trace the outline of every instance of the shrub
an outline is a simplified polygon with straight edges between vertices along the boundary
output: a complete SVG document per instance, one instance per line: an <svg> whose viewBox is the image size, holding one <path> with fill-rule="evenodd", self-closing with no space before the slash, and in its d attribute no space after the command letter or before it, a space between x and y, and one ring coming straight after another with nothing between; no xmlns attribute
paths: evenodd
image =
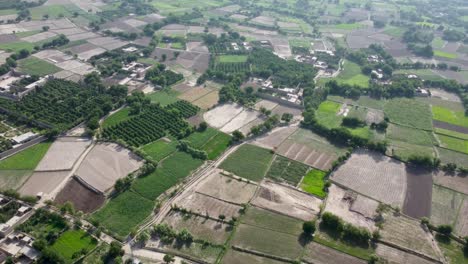
<svg viewBox="0 0 468 264"><path fill-rule="evenodd" d="M315 231L316 230L315 223L314 221L306 221L308 222L304 222L302 227L303 229L304 234L308 235L306 236L311 236Z"/></svg>
<svg viewBox="0 0 468 264"><path fill-rule="evenodd" d="M336 231L341 232L343 228L343 222L341 218L329 212L325 212L322 216L322 223L321 221L322 226L328 229Z"/></svg>
<svg viewBox="0 0 468 264"><path fill-rule="evenodd" d="M453 230L452 226L448 225L440 225L437 227L437 231L442 234L447 236L451 234Z"/></svg>

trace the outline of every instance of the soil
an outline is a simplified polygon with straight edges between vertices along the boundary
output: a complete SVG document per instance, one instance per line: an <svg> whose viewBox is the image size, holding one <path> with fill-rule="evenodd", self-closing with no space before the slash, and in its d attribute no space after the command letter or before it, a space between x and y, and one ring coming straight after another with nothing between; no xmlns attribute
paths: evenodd
<svg viewBox="0 0 468 264"><path fill-rule="evenodd" d="M307 245L305 252L304 259L311 263L318 264L340 264L344 263L349 264L364 264L368 262L357 258L322 245L314 242L312 242Z"/></svg>
<svg viewBox="0 0 468 264"><path fill-rule="evenodd" d="M461 133L468 134L468 128L455 125L440 121L434 120L433 119L433 123L434 127L443 129L455 131Z"/></svg>
<svg viewBox="0 0 468 264"><path fill-rule="evenodd" d="M96 192L90 189L75 178L72 178L59 193L54 201L59 204L63 204L67 202L71 202L76 210L81 211L85 213L89 213L93 212L101 207L104 203L106 199L104 195Z"/></svg>
<svg viewBox="0 0 468 264"><path fill-rule="evenodd" d="M432 174L429 170L407 167L407 187L405 201L403 207L403 213L415 218L430 217L431 206L432 196Z"/></svg>

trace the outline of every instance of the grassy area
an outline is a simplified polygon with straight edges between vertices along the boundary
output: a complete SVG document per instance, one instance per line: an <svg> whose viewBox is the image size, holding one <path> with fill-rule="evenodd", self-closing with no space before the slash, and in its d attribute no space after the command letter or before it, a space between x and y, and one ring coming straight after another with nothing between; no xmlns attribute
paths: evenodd
<svg viewBox="0 0 468 264"><path fill-rule="evenodd" d="M461 133L450 130L443 129L439 128L435 128L435 132L438 134L448 136L457 138L461 139L468 140L468 134Z"/></svg>
<svg viewBox="0 0 468 264"><path fill-rule="evenodd" d="M200 148L205 145L208 141L219 133L217 130L209 127L205 131L201 132L197 132L199 131L193 133L188 137L183 140L190 142L191 146L195 148Z"/></svg>
<svg viewBox="0 0 468 264"><path fill-rule="evenodd" d="M52 143L47 141L35 145L12 156L4 160L0 161L0 170L34 170L49 148Z"/></svg>
<svg viewBox="0 0 468 264"><path fill-rule="evenodd" d="M308 50L311 46L311 41L309 39L301 38L293 38L295 39L290 39L289 42L290 46L293 47L307 48Z"/></svg>
<svg viewBox="0 0 468 264"><path fill-rule="evenodd" d="M251 180L255 181L259 181L263 179L273 157L273 154L269 150L258 147L252 145L244 144L226 159L220 166L220 168L233 173L238 176Z"/></svg>
<svg viewBox="0 0 468 264"><path fill-rule="evenodd" d="M309 168L308 166L281 156L276 156L266 175L268 177L280 181L285 181L293 186L297 186Z"/></svg>
<svg viewBox="0 0 468 264"><path fill-rule="evenodd" d="M97 240L82 230L70 230L63 233L53 244L50 248L53 251L63 258L64 258L66 263L73 263L75 258L74 254L79 252L83 250L88 252L97 246Z"/></svg>
<svg viewBox="0 0 468 264"><path fill-rule="evenodd" d="M49 20L50 19L56 19L62 17L72 17L75 11L79 13L81 11L77 6L68 4L70 5L54 5L40 6L32 8L29 9L31 14L31 18L34 20L42 20L44 16L44 15L48 15Z"/></svg>
<svg viewBox="0 0 468 264"><path fill-rule="evenodd" d="M447 258L449 261L449 263L468 263L468 255L463 253L463 245L456 241L449 238L437 235L436 236L436 240L440 249L441 249L443 253Z"/></svg>
<svg viewBox="0 0 468 264"><path fill-rule="evenodd" d="M176 49L185 50L185 44L180 42L173 42L175 43L171 43L171 48Z"/></svg>
<svg viewBox="0 0 468 264"><path fill-rule="evenodd" d="M22 38L31 36L42 32L43 31L37 30L32 30L34 31L30 31L16 32L15 34L18 38Z"/></svg>
<svg viewBox="0 0 468 264"><path fill-rule="evenodd" d="M32 175L33 171L31 170L0 170L0 190L7 190L11 189L15 190L17 189Z"/></svg>
<svg viewBox="0 0 468 264"><path fill-rule="evenodd" d="M120 194L116 197L111 199L103 208L96 212L91 217L91 219L100 223L100 225L114 233L122 239L126 236L152 212L154 205L153 201L151 201L132 191L127 191Z"/></svg>
<svg viewBox="0 0 468 264"><path fill-rule="evenodd" d="M457 55L453 53L446 52L438 50L434 50L434 56L436 57L440 57L444 58L453 59L457 58Z"/></svg>
<svg viewBox="0 0 468 264"><path fill-rule="evenodd" d="M137 62L138 60L138 62L147 64L152 65L157 65L160 63L156 60L151 58L138 58Z"/></svg>
<svg viewBox="0 0 468 264"><path fill-rule="evenodd" d="M405 29L401 27L388 26L383 33L387 34L393 37L402 37L405 31Z"/></svg>
<svg viewBox="0 0 468 264"><path fill-rule="evenodd" d="M152 104L153 103L158 103L162 106L165 106L175 102L179 100L177 97L178 95L178 93L174 91L170 90L168 91L161 91L152 93L147 96L151 99Z"/></svg>
<svg viewBox="0 0 468 264"><path fill-rule="evenodd" d="M159 161L165 158L173 153L177 150L178 141L174 139L169 142L167 140L163 139L159 139L142 147L142 150L147 154L155 161Z"/></svg>
<svg viewBox="0 0 468 264"><path fill-rule="evenodd" d="M437 37L433 39L432 44L433 48L438 49L440 49L444 47L445 43L445 42L442 38L438 37Z"/></svg>
<svg viewBox="0 0 468 264"><path fill-rule="evenodd" d="M387 149L389 155L396 156L404 160L406 160L411 156L415 155L420 156L426 156L435 157L435 153L433 147L418 145L396 140L391 140Z"/></svg>
<svg viewBox="0 0 468 264"><path fill-rule="evenodd" d="M456 125L466 127L468 127L468 117L464 115L464 112L458 111L454 111L447 108L442 107L438 106L434 106L433 105L432 110L433 119L436 120Z"/></svg>
<svg viewBox="0 0 468 264"><path fill-rule="evenodd" d="M423 130L391 124L387 129L387 139L401 141L406 142L412 144L427 146L432 146L434 141L431 133Z"/></svg>
<svg viewBox="0 0 468 264"><path fill-rule="evenodd" d="M324 192L324 187L325 183L324 178L326 176L326 172L321 171L316 169L312 169L312 170L308 172L306 176L303 179L301 183L300 188L304 191L317 196L321 198L325 198L326 194L325 190Z"/></svg>
<svg viewBox="0 0 468 264"><path fill-rule="evenodd" d="M318 108L316 112L316 117L319 123L323 125L328 128L335 128L340 126L342 121L342 117L337 115L338 112L341 107L341 104L334 102L330 101L326 101L322 103L321 103Z"/></svg>
<svg viewBox="0 0 468 264"><path fill-rule="evenodd" d="M420 129L428 130L432 130L432 120L430 107L428 104L412 99L400 98L390 100L385 104L384 111L390 122L404 126L408 126Z"/></svg>
<svg viewBox="0 0 468 264"><path fill-rule="evenodd" d="M468 154L468 140L465 140L439 134L437 136L441 142L441 146L449 149Z"/></svg>
<svg viewBox="0 0 468 264"><path fill-rule="evenodd" d="M29 57L18 61L18 63L19 71L25 73L25 74L42 76L52 74L61 71L61 69L56 66L55 65L45 61L32 56Z"/></svg>
<svg viewBox="0 0 468 264"><path fill-rule="evenodd" d="M374 254L374 250L370 247L366 248L354 245L347 243L335 238L328 234L322 231L317 231L314 237L314 241L325 246L332 248L345 253L365 260L369 260L372 254Z"/></svg>
<svg viewBox="0 0 468 264"><path fill-rule="evenodd" d="M356 85L364 87L368 87L370 78L362 73L359 65L353 62L346 60L345 60L343 64L343 69L337 77L336 79L339 83L343 83L351 85Z"/></svg>
<svg viewBox="0 0 468 264"><path fill-rule="evenodd" d="M113 114L106 118L102 124L102 128L107 128L111 126L116 125L121 122L122 122L131 118L130 113L130 108L124 108L114 113Z"/></svg>
<svg viewBox="0 0 468 264"><path fill-rule="evenodd" d="M110 247L109 244L105 243L101 243L93 252L84 258L82 262L78 262L78 263L95 264L102 264L104 263L102 259L106 256Z"/></svg>
<svg viewBox="0 0 468 264"><path fill-rule="evenodd" d="M0 43L0 50L5 50L9 52L17 52L23 49L25 49L29 51L32 51L34 47L34 44L32 43L27 42L23 41L16 41L18 42Z"/></svg>
<svg viewBox="0 0 468 264"><path fill-rule="evenodd" d="M202 160L192 158L192 156L184 152L176 152L164 160L158 167L156 171L147 176L139 178L136 180L133 186L133 190L149 200L154 200L163 193L175 185L181 180L189 175L193 171L203 164Z"/></svg>
<svg viewBox="0 0 468 264"><path fill-rule="evenodd" d="M416 75L421 78L425 80L437 81L438 80L444 80L444 78L439 75L431 70L432 69L408 69L410 70L404 69L400 69L402 70L397 70L392 73L395 74L401 74L408 75L412 74Z"/></svg>
<svg viewBox="0 0 468 264"><path fill-rule="evenodd" d="M275 231L287 233L293 235L300 235L302 232L302 227L303 221L280 214L274 213L270 211L255 207L249 207L244 217L242 217L241 222L249 225L272 230Z"/></svg>
<svg viewBox="0 0 468 264"><path fill-rule="evenodd" d="M248 56L244 55L222 55L217 57L218 62L223 63L243 63L247 62Z"/></svg>
<svg viewBox="0 0 468 264"><path fill-rule="evenodd" d="M442 224L455 226L459 212L464 200L467 196L463 194L441 186L433 185L432 190L431 213L430 219L432 224L437 226Z"/></svg>
<svg viewBox="0 0 468 264"><path fill-rule="evenodd" d="M442 148L437 148L438 154L439 152L439 157L441 161L443 164L450 163L454 163L458 165L459 166L468 167L468 155L461 153Z"/></svg>
<svg viewBox="0 0 468 264"><path fill-rule="evenodd" d="M206 151L208 156L209 161L210 160L214 160L218 158L229 146L230 144L231 138L229 135L220 132L214 137L207 142L202 148L202 150Z"/></svg>

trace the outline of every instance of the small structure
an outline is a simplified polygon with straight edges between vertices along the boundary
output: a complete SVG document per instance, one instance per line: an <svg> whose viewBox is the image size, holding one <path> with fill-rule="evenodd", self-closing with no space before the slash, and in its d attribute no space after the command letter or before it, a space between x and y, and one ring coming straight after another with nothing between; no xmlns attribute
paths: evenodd
<svg viewBox="0 0 468 264"><path fill-rule="evenodd" d="M417 75L413 74L410 74L406 77L409 79L418 79L419 77Z"/></svg>
<svg viewBox="0 0 468 264"><path fill-rule="evenodd" d="M379 70L372 70L371 75L378 79L382 79L383 77L383 75L382 70L378 69Z"/></svg>
<svg viewBox="0 0 468 264"><path fill-rule="evenodd" d="M416 95L420 97L428 97L430 96L430 92L428 90L420 88L419 88L417 89L416 90Z"/></svg>
<svg viewBox="0 0 468 264"><path fill-rule="evenodd" d="M17 136L16 136L12 138L13 144L21 144L29 141L37 137L39 135L37 134L32 132L28 132L21 135Z"/></svg>
<svg viewBox="0 0 468 264"><path fill-rule="evenodd" d="M2 253L6 256L11 256L18 260L17 264L18 263L32 263L39 258L40 252L33 248L33 244L34 240L33 238L25 234L21 233L15 233L8 236L0 245L0 249Z"/></svg>
<svg viewBox="0 0 468 264"><path fill-rule="evenodd" d="M131 47L124 48L121 50L127 53L129 53L133 52L138 51L138 48L137 48L133 46L129 46Z"/></svg>
<svg viewBox="0 0 468 264"><path fill-rule="evenodd" d="M314 63L314 68L317 68L322 70L326 70L328 68L328 64L326 62L320 61L316 61L315 65Z"/></svg>

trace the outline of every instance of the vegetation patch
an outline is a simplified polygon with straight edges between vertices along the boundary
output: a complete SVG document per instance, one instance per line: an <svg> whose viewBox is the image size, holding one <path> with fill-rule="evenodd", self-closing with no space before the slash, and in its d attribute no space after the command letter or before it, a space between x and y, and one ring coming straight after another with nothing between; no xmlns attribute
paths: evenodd
<svg viewBox="0 0 468 264"><path fill-rule="evenodd" d="M238 176L251 180L255 181L259 181L263 179L273 157L273 154L268 150L255 146L247 144L244 144L226 159L219 167L223 169L233 173Z"/></svg>
<svg viewBox="0 0 468 264"><path fill-rule="evenodd" d="M317 196L321 198L325 198L326 194L325 189L324 191L325 183L324 179L327 173L316 169L311 169L304 178L303 178L300 186L302 190L309 193Z"/></svg>
<svg viewBox="0 0 468 264"><path fill-rule="evenodd" d="M231 141L231 137L229 135L220 132L215 136L208 141L202 148L202 150L206 151L209 160L214 160L218 158L229 146Z"/></svg>
<svg viewBox="0 0 468 264"><path fill-rule="evenodd" d="M219 133L216 129L210 128L208 127L206 130L202 131L198 131L193 133L188 137L183 140L185 140L189 142L192 147L196 148L200 148L203 146L211 139Z"/></svg>
<svg viewBox="0 0 468 264"><path fill-rule="evenodd" d="M4 160L0 161L0 170L34 170L49 148L53 142L46 141L35 145L12 156Z"/></svg>
<svg viewBox="0 0 468 264"><path fill-rule="evenodd" d="M293 235L299 235L303 232L302 227L303 221L280 214L274 213L273 212L255 207L249 207L244 217L242 217L241 222L249 225L267 229L275 231L282 232Z"/></svg>
<svg viewBox="0 0 468 264"><path fill-rule="evenodd" d="M114 113L105 119L102 125L103 128L107 128L111 126L116 125L131 118L130 113L131 108L126 107Z"/></svg>
<svg viewBox="0 0 468 264"><path fill-rule="evenodd" d="M218 62L223 63L243 63L247 62L248 56L244 55L220 55L222 56L217 56L217 58Z"/></svg>
<svg viewBox="0 0 468 264"><path fill-rule="evenodd" d="M288 159L281 156L275 156L274 160L271 165L269 170L266 175L268 177L280 181L284 181L296 187L306 173L309 168L308 166L293 160Z"/></svg>
<svg viewBox="0 0 468 264"><path fill-rule="evenodd" d="M468 154L468 140L465 140L443 135L438 134L437 136L441 142L443 147L460 152L467 154Z"/></svg>
<svg viewBox="0 0 468 264"><path fill-rule="evenodd" d="M436 120L456 125L464 127L468 127L468 118L463 112L459 111L454 111L447 108L442 107L438 106L434 106L433 105L432 110L433 119Z"/></svg>
<svg viewBox="0 0 468 264"><path fill-rule="evenodd" d="M142 147L141 149L155 161L159 161L165 158L176 151L177 149L178 141L172 138L170 142L169 142L163 138L148 144Z"/></svg>
<svg viewBox="0 0 468 264"><path fill-rule="evenodd" d="M432 134L428 132L423 130L391 124L387 129L387 138L393 141L393 140L406 142L411 144L427 146L433 146L433 139Z"/></svg>
<svg viewBox="0 0 468 264"><path fill-rule="evenodd" d="M330 101L326 101L322 103L321 103L319 107L316 112L316 117L320 124L324 125L328 128L335 128L340 126L341 125L342 117L337 115L338 112L341 106L341 104L334 102Z"/></svg>
<svg viewBox="0 0 468 264"><path fill-rule="evenodd" d="M434 56L439 57L451 59L456 59L457 57L457 55L453 53L446 52L438 50L435 50L434 52Z"/></svg>
<svg viewBox="0 0 468 264"><path fill-rule="evenodd" d="M430 106L427 104L413 99L401 98L389 100L385 105L384 112L391 122L399 125L412 127L425 130L432 130L432 120Z"/></svg>
<svg viewBox="0 0 468 264"><path fill-rule="evenodd" d="M61 71L61 69L54 65L50 63L40 59L31 56L25 59L20 60L18 61L19 71L29 75L35 75L42 76L52 74Z"/></svg>
<svg viewBox="0 0 468 264"><path fill-rule="evenodd" d="M158 103L163 107L170 104L177 102L179 99L177 98L178 94L176 91L175 91L169 90L171 91L161 91L152 93L147 96L151 99L151 102L156 103Z"/></svg>
<svg viewBox="0 0 468 264"><path fill-rule="evenodd" d="M73 263L77 257L95 248L97 244L97 240L82 230L70 230L63 233L54 243L50 248L54 251L65 260L66 263Z"/></svg>
<svg viewBox="0 0 468 264"><path fill-rule="evenodd" d="M370 78L362 73L361 69L359 65L353 62L346 60L345 60L343 64L343 69L337 77L336 80L340 83L352 85L355 85L363 87L368 87Z"/></svg>

